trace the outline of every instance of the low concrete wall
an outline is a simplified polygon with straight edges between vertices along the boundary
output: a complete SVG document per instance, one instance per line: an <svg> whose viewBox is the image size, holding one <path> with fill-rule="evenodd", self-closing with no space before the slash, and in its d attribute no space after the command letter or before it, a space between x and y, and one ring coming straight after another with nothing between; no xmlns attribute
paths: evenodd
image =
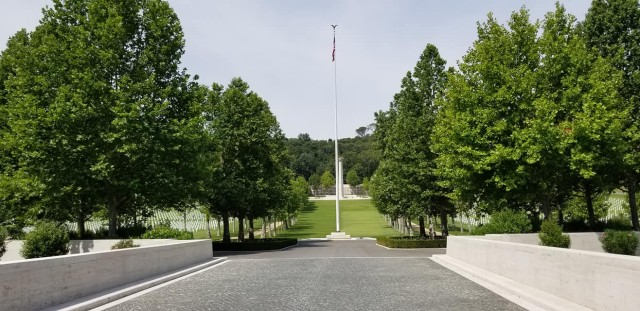
<svg viewBox="0 0 640 311"><path fill-rule="evenodd" d="M71 240L69 243L69 254L77 254L111 250L111 247L120 240L116 239L102 239L100 240ZM23 244L23 240L11 240L6 243L7 251L0 259L1 262L20 260L24 259L20 253ZM161 245L178 243L182 241L171 239L134 239L134 244L139 245L142 247L156 245Z"/></svg>
<svg viewBox="0 0 640 311"><path fill-rule="evenodd" d="M637 310L640 305L640 296L636 292L640 285L640 257L617 255L578 250L565 249L500 241L492 237L467 237L449 236L447 243L447 256L517 282L551 294L594 310Z"/></svg>
<svg viewBox="0 0 640 311"><path fill-rule="evenodd" d="M0 292L0 304L2 310L37 310L65 303L112 288L180 269L212 259L212 246L210 240L192 240L190 241L180 241L170 244L61 256L6 262L0 262L0 277L2 290Z"/></svg>
<svg viewBox="0 0 640 311"><path fill-rule="evenodd" d="M603 233L601 232L587 232L583 233L568 233L571 239L571 245L570 249L581 250L604 253L600 239ZM530 234L489 234L484 236L484 239L527 244L532 245L539 245L540 240L537 233L532 233ZM640 248L637 248L635 255L640 257ZM635 234L638 235L637 231Z"/></svg>

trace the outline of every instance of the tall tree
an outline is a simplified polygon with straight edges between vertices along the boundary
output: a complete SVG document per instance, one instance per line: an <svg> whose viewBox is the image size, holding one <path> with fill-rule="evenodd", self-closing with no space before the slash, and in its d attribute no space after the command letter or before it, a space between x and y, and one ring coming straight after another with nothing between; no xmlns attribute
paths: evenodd
<svg viewBox="0 0 640 311"><path fill-rule="evenodd" d="M212 212L222 217L224 226L223 241L230 242L229 217L239 217L238 239L244 240L243 220L247 217L251 220L255 217L263 216L267 209L276 205L289 181L285 168L284 156L285 150L283 143L284 138L276 119L270 111L267 102L250 90L248 84L239 78L234 78L225 90L214 84L211 112L210 140L215 147L210 179L204 190L206 199Z"/></svg>
<svg viewBox="0 0 640 311"><path fill-rule="evenodd" d="M98 202L104 203L109 209L109 236L115 236L119 214L133 207L135 201L154 206L174 205L183 200L184 189L192 186L189 176L194 168L192 161L196 144L195 138L200 129L198 112L193 109L188 93L188 76L178 68L184 45L183 35L178 18L166 2L158 0L140 0L123 3L103 0L57 0L52 7L44 8L40 25L29 36L29 48L16 62L18 68L5 83L9 133L21 142L11 147L20 151L20 167L37 177L44 186L44 195L48 208L38 212L44 217L60 216L69 205L75 209L79 219L87 215Z"/></svg>
<svg viewBox="0 0 640 311"><path fill-rule="evenodd" d="M460 71L452 75L438 124L436 150L439 154L440 174L455 190L454 195L465 202L484 201L498 207L525 208L535 212L539 207L548 218L553 207L557 207L568 198L573 188L583 193L588 206L598 189L605 189L611 185L610 172L614 170L616 159L609 157L620 145L620 123L626 113L616 100L616 77L615 70L589 52L575 32L575 18L567 14L562 6L557 5L556 10L546 15L542 28L542 36L538 37L539 25L530 22L528 12L523 9L512 14L507 28L501 25L490 15L488 21L478 26L478 39L460 64ZM614 74L604 78L605 72ZM591 225L596 221L590 217Z"/></svg>
<svg viewBox="0 0 640 311"><path fill-rule="evenodd" d="M630 106L630 112L625 128L625 138L627 142L624 150L617 150L624 155L622 182L622 188L628 192L633 230L640 230L636 197L640 182L640 129L637 124L640 119L640 80L640 5L637 0L594 0L582 25L582 34L586 41L588 47L596 49L600 55L610 60L614 67L622 71L622 82L618 91L623 100L625 106Z"/></svg>
<svg viewBox="0 0 640 311"><path fill-rule="evenodd" d="M378 171L377 175L392 174L388 177L377 176L374 189L380 189L379 181L386 180L390 183L395 183L402 186L387 188L401 191L403 195L395 194L395 198L402 198L400 208L405 211L405 217L416 216L420 217L421 235L425 235L423 216L429 215L437 212L441 214L446 228L446 213L449 206L445 191L436 183L435 166L436 154L431 151L431 138L438 108L435 100L442 96L446 80L445 62L440 56L437 49L434 45L428 44L412 72L408 72L402 81L401 90L395 97L389 112L376 114L377 126L376 138L382 153L382 162L390 162ZM378 191L373 191L373 196L385 195ZM382 202L379 198L373 202Z"/></svg>
<svg viewBox="0 0 640 311"><path fill-rule="evenodd" d="M556 12L551 12L546 15L543 27L544 31L540 41L540 53L545 56L539 81L547 81L553 87L543 92L545 100L553 100L563 131L562 140L569 163L569 168L578 190L584 196L591 229L595 229L596 220L593 204L595 197L602 192L609 193L618 183L617 177L621 166L624 147L623 131L628 112L618 93L621 83L621 76L619 71L612 67L608 61L596 55L588 48L576 29L575 18L567 13L562 5L556 4Z"/></svg>
<svg viewBox="0 0 640 311"><path fill-rule="evenodd" d="M346 177L346 183L353 187L357 186L360 182L360 179L357 173L354 169L352 169L348 171Z"/></svg>
<svg viewBox="0 0 640 311"><path fill-rule="evenodd" d="M529 179L536 171L527 162L538 163L533 155L529 161L519 150L518 131L526 124L533 96L532 91L535 80L532 75L539 63L536 43L537 25L530 23L528 13L525 9L513 13L507 27L500 25L490 13L486 22L478 24L478 38L459 64L459 70L451 75L447 89L446 98L436 126L434 150L438 155L438 170L444 184L454 190L454 198L465 201L479 199L489 202L496 208L503 208L507 206L526 206L532 199L527 188L534 185Z"/></svg>
<svg viewBox="0 0 640 311"><path fill-rule="evenodd" d="M325 188L325 190L332 188L330 187L335 187L336 182L335 178L331 172L327 171L325 171L320 178L320 181L323 188Z"/></svg>

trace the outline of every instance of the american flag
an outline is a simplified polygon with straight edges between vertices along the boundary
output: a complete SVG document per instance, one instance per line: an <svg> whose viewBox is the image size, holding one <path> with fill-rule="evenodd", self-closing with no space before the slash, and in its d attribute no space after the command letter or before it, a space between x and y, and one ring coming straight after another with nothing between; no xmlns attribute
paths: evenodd
<svg viewBox="0 0 640 311"><path fill-rule="evenodd" d="M332 62L336 61L335 60L335 36L334 34L333 43L332 59Z"/></svg>

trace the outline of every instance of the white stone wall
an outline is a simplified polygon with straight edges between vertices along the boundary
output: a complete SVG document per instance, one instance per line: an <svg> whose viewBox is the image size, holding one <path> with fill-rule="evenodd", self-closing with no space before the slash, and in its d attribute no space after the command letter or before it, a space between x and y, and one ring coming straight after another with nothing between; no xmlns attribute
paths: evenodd
<svg viewBox="0 0 640 311"><path fill-rule="evenodd" d="M489 237L467 237L449 236L447 243L447 256L514 281L537 289L594 310L637 310L640 305L640 295L636 292L640 287L640 257L617 255L587 251L557 248L493 240Z"/></svg>
<svg viewBox="0 0 640 311"><path fill-rule="evenodd" d="M115 250L6 262L0 262L0 277L2 290L0 292L0 305L2 310L37 310L61 304L119 286L180 269L212 259L212 246L210 240L191 240L189 241L180 241L170 244Z"/></svg>
<svg viewBox="0 0 640 311"><path fill-rule="evenodd" d="M594 252L605 253L599 240L603 233L601 232L585 232L583 233L568 233L571 239L571 245L570 249L590 251ZM532 245L539 245L539 237L537 233L532 233L530 234L491 234L484 236L484 239L527 244ZM640 257L640 248L638 248L635 255Z"/></svg>
<svg viewBox="0 0 640 311"><path fill-rule="evenodd" d="M74 254L87 253L110 250L112 246L120 240L116 239L102 239L100 240L71 240L69 244L70 249L68 254ZM5 262L9 261L22 260L24 259L20 253L23 242L22 240L11 240L6 243L7 248L7 252L0 258L0 262ZM179 240L167 239L134 239L134 244L142 247L146 246L170 244L179 243Z"/></svg>

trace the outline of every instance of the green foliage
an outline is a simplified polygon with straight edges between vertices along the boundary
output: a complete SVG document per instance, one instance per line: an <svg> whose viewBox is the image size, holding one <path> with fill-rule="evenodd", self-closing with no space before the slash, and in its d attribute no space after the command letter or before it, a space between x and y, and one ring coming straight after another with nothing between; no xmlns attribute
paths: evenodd
<svg viewBox="0 0 640 311"><path fill-rule="evenodd" d="M88 218L101 204L106 204L109 211L110 235L115 237L119 215L131 213L138 207L163 207L177 205L186 201L197 186L197 163L203 125L198 105L203 95L198 85L179 67L184 48L184 36L177 16L166 1L152 0L135 0L124 3L104 0L57 1L44 9L40 24L32 33L21 32L3 54L12 57L0 66L2 85L2 115L10 115L6 123L0 121L1 158L9 153L10 163L0 163L0 171L11 166L10 182L17 191L9 196L10 201L17 195L38 218L72 221ZM27 201L35 190L39 190L36 201ZM33 184L38 187L24 187L19 184ZM30 176L26 181L19 176Z"/></svg>
<svg viewBox="0 0 640 311"><path fill-rule="evenodd" d="M140 245L135 245L132 239L124 239L115 243L111 248L112 250L117 249L122 249L139 247Z"/></svg>
<svg viewBox="0 0 640 311"><path fill-rule="evenodd" d="M306 181L303 176L299 176L294 179L292 178L289 183L289 187L285 194L288 199L286 206L286 209L276 211L276 214L281 216L286 222L292 217L298 216L299 211L303 209L308 203L309 191L309 185Z"/></svg>
<svg viewBox="0 0 640 311"><path fill-rule="evenodd" d="M362 181L362 185L364 190L368 192L370 189L370 179L368 177L364 177Z"/></svg>
<svg viewBox="0 0 640 311"><path fill-rule="evenodd" d="M253 241L233 242L212 241L213 251L252 251L275 250L295 245L297 244L297 239L293 238L269 238L265 239L257 239Z"/></svg>
<svg viewBox="0 0 640 311"><path fill-rule="evenodd" d="M575 17L569 15L559 3L555 11L549 12L541 23L531 22L529 14L525 9L513 13L506 25L502 25L490 14L486 22L478 24L478 38L459 64L459 69L451 73L434 132L433 150L437 153L438 173L443 185L453 188L451 196L466 203L492 206L499 209L506 207L519 209L539 206L544 214L550 215L553 208L561 204L574 192L582 193L586 201L590 201L593 195L616 185L617 167L621 160L620 151L624 143L623 130L629 108L619 100L617 92L620 86L620 73L605 60L593 54L579 35ZM594 214L589 212L591 224L595 222Z"/></svg>
<svg viewBox="0 0 640 311"><path fill-rule="evenodd" d="M627 255L634 255L636 251L638 246L639 240L635 233L631 231L626 231L606 230L600 239L601 240L603 249L608 253L620 254Z"/></svg>
<svg viewBox="0 0 640 311"><path fill-rule="evenodd" d="M314 174L320 175L325 171L334 171L334 140L312 140L308 134L301 134L296 138L290 138L286 140L285 144L291 157L290 169L297 175L300 175L308 179ZM340 155L343 159L343 167L345 171L355 170L360 177L370 177L378 166L380 155L373 145L373 137L367 134L366 135L353 138L345 138L339 139L339 147ZM366 130L370 132L372 130L367 127Z"/></svg>
<svg viewBox="0 0 640 311"><path fill-rule="evenodd" d="M546 220L542 223L539 235L540 241L540 245L547 246L565 248L570 248L571 243L570 236L562 233L562 228L558 225L556 221L552 220Z"/></svg>
<svg viewBox="0 0 640 311"><path fill-rule="evenodd" d="M228 219L232 216L251 219L281 213L288 207L291 173L285 166L286 155L285 140L276 118L269 109L268 103L254 92L250 91L249 85L240 78L233 78L226 89L215 83L212 87L206 105L207 117L209 124L205 138L205 149L209 151L202 158L204 186L199 196L200 202L208 207L212 214L219 215L223 220L224 228L224 241L229 241ZM244 230L238 230L239 238L244 239Z"/></svg>
<svg viewBox="0 0 640 311"><path fill-rule="evenodd" d="M336 181L332 173L328 171L325 171L320 178L322 187L323 187L326 189L334 187L335 189Z"/></svg>
<svg viewBox="0 0 640 311"><path fill-rule="evenodd" d="M594 0L582 24L582 36L585 40L589 48L594 48L601 56L605 58L617 69L622 71L622 82L617 90L624 104L631 105L631 113L626 121L624 132L624 143L616 152L621 155L624 162L618 165L622 185L629 191L630 197L635 197L640 181L640 175L637 168L640 164L640 153L637 152L640 145L640 127L637 126L640 116L638 109L640 105L640 55L639 51L640 45L640 7L636 0ZM640 230L637 205L634 198L629 215L635 230Z"/></svg>
<svg viewBox="0 0 640 311"><path fill-rule="evenodd" d="M414 237L376 237L377 244L391 248L446 248L447 243L447 239L437 239L433 240L425 239L421 239Z"/></svg>
<svg viewBox="0 0 640 311"><path fill-rule="evenodd" d="M445 62L434 45L427 44L413 70L407 73L402 80L400 91L395 95L388 111L381 111L375 114L376 120L376 130L375 134L376 146L382 154L380 164L371 180L370 191L374 203L380 212L395 217L400 216L411 217L448 211L451 205L446 195L447 191L437 183L438 179L435 173L435 162L436 154L429 148L432 144L432 134L438 108L436 100L442 97L446 81Z"/></svg>
<svg viewBox="0 0 640 311"><path fill-rule="evenodd" d="M473 234L478 235L492 234L521 233L528 233L532 232L532 225L530 220L526 213L521 211L506 210L493 213L489 223L478 227L473 231Z"/></svg>
<svg viewBox="0 0 640 311"><path fill-rule="evenodd" d="M0 258L3 256L6 251L6 240L8 236L8 232L5 228L0 226Z"/></svg>
<svg viewBox="0 0 640 311"><path fill-rule="evenodd" d="M615 230L624 231L628 230L632 230L632 225L631 221L628 217L624 217L616 216L607 220L604 226L605 228Z"/></svg>
<svg viewBox="0 0 640 311"><path fill-rule="evenodd" d="M125 238L133 238L142 236L148 229L148 228L141 225L133 226L135 225L131 225L129 226L122 226L118 228L117 233L118 237ZM167 224L165 225L169 226L171 225Z"/></svg>
<svg viewBox="0 0 640 311"><path fill-rule="evenodd" d="M564 215L565 220L570 221L579 221L588 222L588 214L584 198L576 196L575 195L563 204L562 208ZM610 205L607 200L610 195L607 193L602 193L595 196L593 200L593 207L596 219L602 219L607 216Z"/></svg>
<svg viewBox="0 0 640 311"><path fill-rule="evenodd" d="M167 239L188 240L193 239L193 232L184 231L172 228L166 225L159 225L148 231L143 234L141 238L144 239Z"/></svg>
<svg viewBox="0 0 640 311"><path fill-rule="evenodd" d="M360 184L360 178L357 173L354 169L352 169L348 171L346 177L346 183L353 187L354 187Z"/></svg>
<svg viewBox="0 0 640 311"><path fill-rule="evenodd" d="M312 188L314 191L314 195L316 190L317 191L320 187L321 185L321 180L319 175L315 173L311 175L308 180L309 184Z"/></svg>
<svg viewBox="0 0 640 311"><path fill-rule="evenodd" d="M53 222L47 221L43 221L36 224L35 228L25 236L25 237L21 251L21 255L26 259L53 256L66 255L69 250L69 238L68 231L62 226L60 226Z"/></svg>

